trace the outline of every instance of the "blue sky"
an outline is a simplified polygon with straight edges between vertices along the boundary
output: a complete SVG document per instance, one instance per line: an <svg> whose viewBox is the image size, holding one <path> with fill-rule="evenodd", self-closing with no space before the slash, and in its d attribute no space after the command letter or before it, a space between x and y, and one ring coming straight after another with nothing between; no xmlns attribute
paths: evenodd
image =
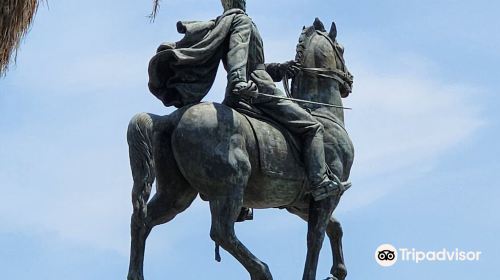
<svg viewBox="0 0 500 280"><path fill-rule="evenodd" d="M344 103L354 111L346 113L347 126L356 147L357 155L351 178L354 186L345 196L335 215L343 222L345 255L350 279L456 279L499 279L500 187L499 137L500 123L498 74L500 38L499 4L492 1L401 1L249 0L248 11L262 32L268 62L292 59L301 26L310 25L317 15L328 25L335 19L339 30L339 41L345 45L347 62L355 78L355 91ZM147 63L160 42L180 39L175 30L175 21L211 19L222 12L218 0L164 0L156 23L150 23L146 17L151 7L149 1L90 1L50 1L50 6L41 6L32 29L19 51L17 63L0 82L0 179L0 260L3 279L125 279L128 265L131 178L129 168L125 132L129 120L136 112L169 113L147 90ZM148 241L145 268L146 279L248 279L247 273L232 257L223 252L221 265L213 262L213 244L209 237L209 215L207 205L197 200L192 207L169 224L155 228ZM258 210L254 221L238 225L237 232L241 240L270 266L275 279L300 279L304 262L306 225L295 217L278 210ZM390 268L378 267L372 255L381 243L424 250L456 249L483 251L481 261L472 263L399 263ZM325 242L318 274L327 277L331 260L329 247ZM224 76L220 75L207 100L222 101Z"/></svg>

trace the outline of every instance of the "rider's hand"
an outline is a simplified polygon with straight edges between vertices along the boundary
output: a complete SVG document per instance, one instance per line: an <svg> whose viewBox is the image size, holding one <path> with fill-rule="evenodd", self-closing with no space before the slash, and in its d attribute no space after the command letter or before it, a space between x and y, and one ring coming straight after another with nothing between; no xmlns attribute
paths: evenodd
<svg viewBox="0 0 500 280"><path fill-rule="evenodd" d="M288 78L294 78L297 73L299 69L298 66L299 64L295 61L291 60L280 64L280 71L283 75L283 76L287 75Z"/></svg>
<svg viewBox="0 0 500 280"><path fill-rule="evenodd" d="M239 82L235 84L233 88L232 92L239 95L240 93L248 87L248 84L245 82Z"/></svg>
<svg viewBox="0 0 500 280"><path fill-rule="evenodd" d="M233 94L239 95L252 98L257 97L258 93L258 89L256 84L254 82L250 81L248 82L239 82L234 85L233 90L232 89Z"/></svg>

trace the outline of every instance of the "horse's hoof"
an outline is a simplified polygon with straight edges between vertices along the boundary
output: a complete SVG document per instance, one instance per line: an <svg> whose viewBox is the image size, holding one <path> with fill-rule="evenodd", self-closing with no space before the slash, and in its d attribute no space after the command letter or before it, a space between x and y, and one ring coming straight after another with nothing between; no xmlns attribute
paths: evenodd
<svg viewBox="0 0 500 280"><path fill-rule="evenodd" d="M273 278L270 272L268 265L264 263L262 263L261 266L261 270L259 274L255 274L251 276L251 280L273 280Z"/></svg>
<svg viewBox="0 0 500 280"><path fill-rule="evenodd" d="M333 273L333 279L338 280L345 280L347 276L347 270L345 265L343 264L338 264L338 265L334 272Z"/></svg>
<svg viewBox="0 0 500 280"><path fill-rule="evenodd" d="M246 221L253 220L253 210L254 209L250 208L243 207L240 212L239 216L236 221L237 222L242 222Z"/></svg>
<svg viewBox="0 0 500 280"><path fill-rule="evenodd" d="M127 278L127 280L144 280L144 277L141 275L129 274Z"/></svg>

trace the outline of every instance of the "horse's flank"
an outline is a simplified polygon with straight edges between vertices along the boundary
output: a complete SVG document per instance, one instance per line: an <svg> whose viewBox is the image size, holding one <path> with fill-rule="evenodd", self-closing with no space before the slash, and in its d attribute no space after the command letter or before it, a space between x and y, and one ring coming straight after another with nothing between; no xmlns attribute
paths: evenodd
<svg viewBox="0 0 500 280"><path fill-rule="evenodd" d="M296 201L303 188L303 180L290 180L287 176L271 175L267 174L260 168L259 147L253 129L245 116L226 106L215 103L203 103L191 107L184 111L171 135L171 145L179 169L191 186L197 190L205 199L210 200L220 195L225 194L225 190L218 192L220 188L225 189L226 185L238 185L247 177L244 192L244 206L258 208L269 208L286 206ZM277 159L288 159L293 157L291 148L273 147ZM260 126L270 134L282 133L277 129L269 124L264 124L268 127ZM301 165L297 163L287 163L279 162L283 166ZM155 143L165 143L168 139L155 139ZM200 161L208 164L199 165Z"/></svg>

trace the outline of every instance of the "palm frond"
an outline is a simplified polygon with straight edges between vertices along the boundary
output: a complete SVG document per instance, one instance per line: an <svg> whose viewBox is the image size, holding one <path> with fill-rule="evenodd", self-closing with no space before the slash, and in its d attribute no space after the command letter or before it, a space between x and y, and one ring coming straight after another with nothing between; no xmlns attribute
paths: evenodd
<svg viewBox="0 0 500 280"><path fill-rule="evenodd" d="M0 3L0 76L4 76L12 59L15 60L17 51L24 35L28 32L33 19L39 5L39 2L45 0L2 0Z"/></svg>
<svg viewBox="0 0 500 280"><path fill-rule="evenodd" d="M160 1L162 0L153 0L153 9L149 17L150 17L151 21L155 21L154 20L156 17L159 11L160 7Z"/></svg>
<svg viewBox="0 0 500 280"><path fill-rule="evenodd" d="M40 3L41 3L47 0L0 0L0 77L6 74L12 59L15 62L17 51L23 38L29 30L32 22ZM154 20L159 11L161 0L153 0L153 9L150 15L151 20Z"/></svg>

